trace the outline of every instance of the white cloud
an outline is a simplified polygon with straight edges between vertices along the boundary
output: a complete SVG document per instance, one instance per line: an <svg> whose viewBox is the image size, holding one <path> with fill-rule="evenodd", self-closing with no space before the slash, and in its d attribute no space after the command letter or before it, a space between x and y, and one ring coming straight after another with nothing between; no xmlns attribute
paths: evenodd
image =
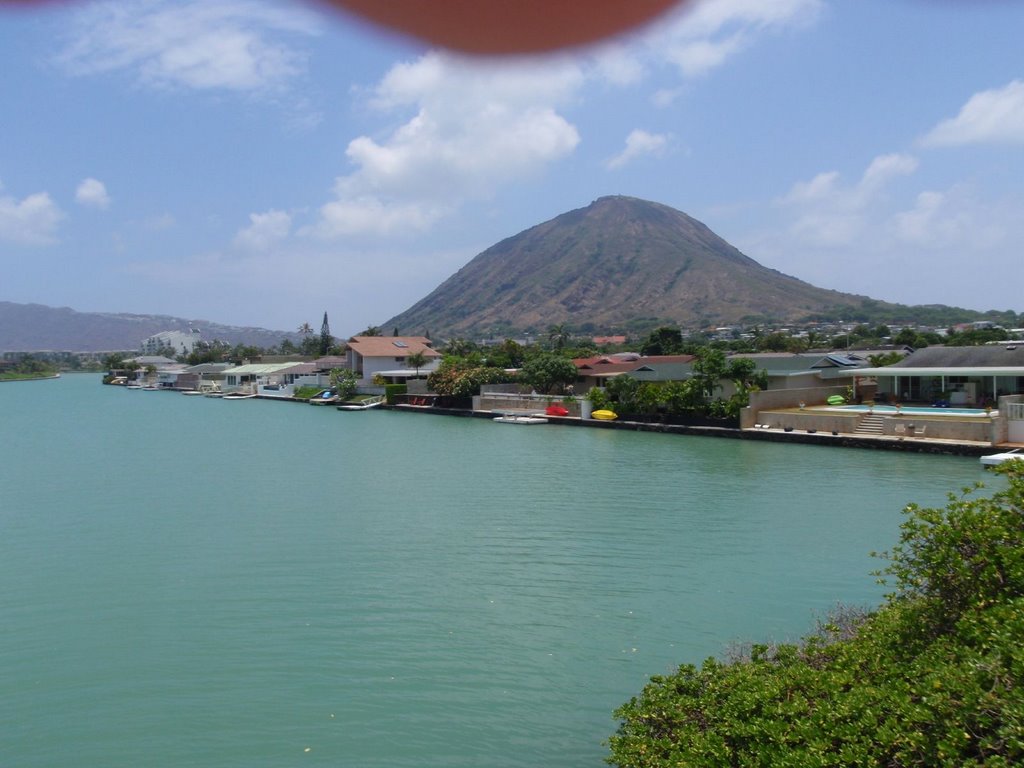
<svg viewBox="0 0 1024 768"><path fill-rule="evenodd" d="M252 250L265 250L286 239L291 229L292 217L285 211L271 210L265 213L254 213L249 215L250 225L236 233L234 240L235 247Z"/></svg>
<svg viewBox="0 0 1024 768"><path fill-rule="evenodd" d="M12 196L3 194L4 187L0 183L0 240L27 245L47 245L56 242L56 228L65 215L46 192L32 194L19 201Z"/></svg>
<svg viewBox="0 0 1024 768"><path fill-rule="evenodd" d="M607 161L606 166L610 169L617 169L623 167L637 158L648 155L660 155L668 143L668 136L664 134L653 134L640 129L635 129L627 136L624 151Z"/></svg>
<svg viewBox="0 0 1024 768"><path fill-rule="evenodd" d="M669 23L658 25L648 39L651 49L666 60L678 66L684 77L691 78L700 76L717 67L750 45L757 34L811 23L823 7L822 0L709 0L701 0L695 3L684 5L682 11Z"/></svg>
<svg viewBox="0 0 1024 768"><path fill-rule="evenodd" d="M318 18L297 4L277 7L259 0L196 0L178 3L163 3L152 0L136 0L132 2L101 2L86 6L74 15L69 41L57 61L74 75L89 75L124 70L133 71L140 82L149 86L242 91L276 91L305 70L305 55L283 39L285 35L310 36L318 33Z"/></svg>
<svg viewBox="0 0 1024 768"><path fill-rule="evenodd" d="M583 75L577 66L563 59L540 62L499 63L466 59L431 52L412 63L395 65L374 91L372 105L390 115L411 114L404 123L383 137L360 136L350 141L346 154L356 170L334 182L335 199L322 207L317 225L310 232L326 238L362 232L385 234L406 229L421 230L457 209L464 200L487 198L504 185L541 174L552 163L574 151L580 139L577 129L556 111L582 85Z"/></svg>
<svg viewBox="0 0 1024 768"><path fill-rule="evenodd" d="M810 180L796 183L787 195L778 202L792 212L793 220L789 229L791 237L798 241L815 246L833 248L852 245L868 226L869 214L884 196L887 185L896 178L914 173L919 165L917 159L908 155L895 153L878 156L871 161L857 184L842 186L840 174L834 171L820 173Z"/></svg>
<svg viewBox="0 0 1024 768"><path fill-rule="evenodd" d="M78 203L85 206L106 210L110 204L110 198L104 184L100 181L93 178L87 178L80 183L76 190L75 198Z"/></svg>
<svg viewBox="0 0 1024 768"><path fill-rule="evenodd" d="M982 143L1024 143L1024 81L1014 80L1004 87L985 91L974 94L961 109L956 117L942 121L921 140L924 146L951 146Z"/></svg>

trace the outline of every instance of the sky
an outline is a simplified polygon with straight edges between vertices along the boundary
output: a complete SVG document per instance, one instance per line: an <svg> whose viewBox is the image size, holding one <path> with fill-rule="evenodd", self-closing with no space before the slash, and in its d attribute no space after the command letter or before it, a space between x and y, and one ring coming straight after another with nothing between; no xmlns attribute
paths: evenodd
<svg viewBox="0 0 1024 768"><path fill-rule="evenodd" d="M0 300L70 307L80 311L150 313L291 331L329 315L333 335L347 337L404 311L493 243L606 195L628 195L662 203L694 216L757 262L816 285L902 303L1024 311L1024 3L1010 0L709 0L688 3L642 30L595 46L532 57L471 57L438 50L416 40L385 34L324 5L282 0L81 0L27 8L0 4Z"/></svg>

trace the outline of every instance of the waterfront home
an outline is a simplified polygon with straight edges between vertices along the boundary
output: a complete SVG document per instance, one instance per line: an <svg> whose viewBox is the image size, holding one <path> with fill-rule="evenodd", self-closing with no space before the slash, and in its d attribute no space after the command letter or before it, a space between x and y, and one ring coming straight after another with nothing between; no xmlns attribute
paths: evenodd
<svg viewBox="0 0 1024 768"><path fill-rule="evenodd" d="M595 386L604 386L608 379L625 374L643 381L675 381L687 379L692 375L692 362L696 358L692 355L670 355L642 356L636 353L625 352L608 355L574 359L578 374L576 390L582 394Z"/></svg>
<svg viewBox="0 0 1024 768"><path fill-rule="evenodd" d="M248 363L230 368L224 371L224 387L226 391L243 391L264 394L263 389L270 390L266 393L284 397L291 397L291 392L288 388L307 377L312 377L310 384L319 385L314 365L309 363L282 362L278 363Z"/></svg>
<svg viewBox="0 0 1024 768"><path fill-rule="evenodd" d="M221 388L225 379L224 372L233 366L229 363L215 363L209 362L186 367L178 373L172 386L177 389L190 390L199 390L205 386L210 387Z"/></svg>
<svg viewBox="0 0 1024 768"><path fill-rule="evenodd" d="M794 389L810 389L831 387L837 384L848 385L850 381L851 371L869 366L865 353L816 352L796 353L742 353L729 356L728 360L749 359L755 363L757 370L764 370L767 374L769 390ZM723 382L723 397L727 397L733 393L731 382Z"/></svg>
<svg viewBox="0 0 1024 768"><path fill-rule="evenodd" d="M349 339L346 355L346 367L355 373L363 386L369 385L376 375L392 381L405 381L410 378L426 376L440 365L442 355L431 347L431 340L421 336L354 336ZM407 357L420 352L426 359L426 363L417 370L407 364Z"/></svg>
<svg viewBox="0 0 1024 768"><path fill-rule="evenodd" d="M879 399L906 402L943 403L950 406L975 406L994 405L1000 396L1024 394L1024 344L1007 342L996 345L959 347L931 346L915 351L897 363L889 366L858 371L858 388L867 383L875 382Z"/></svg>

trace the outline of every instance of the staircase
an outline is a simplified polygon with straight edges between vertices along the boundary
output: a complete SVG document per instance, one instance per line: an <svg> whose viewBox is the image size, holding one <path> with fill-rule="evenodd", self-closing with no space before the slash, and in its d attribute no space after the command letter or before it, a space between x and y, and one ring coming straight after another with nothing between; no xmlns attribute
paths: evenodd
<svg viewBox="0 0 1024 768"><path fill-rule="evenodd" d="M865 414L859 421L857 426L853 434L873 436L881 436L884 432L883 427L884 417L872 414Z"/></svg>

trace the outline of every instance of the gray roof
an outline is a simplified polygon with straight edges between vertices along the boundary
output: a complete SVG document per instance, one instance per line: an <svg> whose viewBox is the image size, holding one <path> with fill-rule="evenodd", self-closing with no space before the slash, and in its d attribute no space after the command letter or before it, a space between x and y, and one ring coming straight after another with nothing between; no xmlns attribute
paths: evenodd
<svg viewBox="0 0 1024 768"><path fill-rule="evenodd" d="M931 346L917 350L889 368L897 369L902 368L1009 368L1024 367L1024 343L1016 344L1011 342L1006 344L962 347Z"/></svg>

